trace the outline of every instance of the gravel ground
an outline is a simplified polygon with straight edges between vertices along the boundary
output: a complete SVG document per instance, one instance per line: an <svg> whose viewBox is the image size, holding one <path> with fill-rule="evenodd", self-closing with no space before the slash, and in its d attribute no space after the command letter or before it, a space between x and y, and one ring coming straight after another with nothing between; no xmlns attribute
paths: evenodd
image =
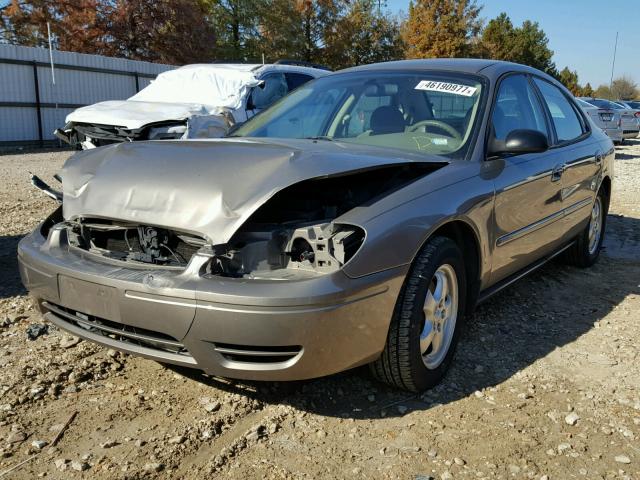
<svg viewBox="0 0 640 480"><path fill-rule="evenodd" d="M66 152L0 155L0 370L0 478L219 478L269 478L528 479L640 479L640 356L638 352L640 296L640 140L617 148L616 181L604 254L593 269L581 270L553 262L481 306L467 323L453 369L438 388L416 397L375 383L363 368L315 381L288 383L249 383L209 378L195 372L167 368L151 361L124 355L70 337L53 327L34 341L27 340L26 329L41 322L19 282L15 257L16 243L55 207L52 202L28 185L29 170L50 179L70 153ZM47 445L75 414L57 445ZM3 476L2 472L33 456L30 461Z"/></svg>

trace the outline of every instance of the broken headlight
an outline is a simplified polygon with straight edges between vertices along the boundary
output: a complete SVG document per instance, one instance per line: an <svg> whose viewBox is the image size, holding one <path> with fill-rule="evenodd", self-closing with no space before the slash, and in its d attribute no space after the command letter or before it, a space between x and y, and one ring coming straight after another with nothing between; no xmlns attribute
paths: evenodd
<svg viewBox="0 0 640 480"><path fill-rule="evenodd" d="M354 256L364 241L365 233L360 227L349 225L325 223L316 225L302 226L294 228L252 228L238 232L227 245L214 247L215 254L210 265L209 274L214 275L261 279L296 279L334 272L338 270Z"/></svg>
<svg viewBox="0 0 640 480"><path fill-rule="evenodd" d="M166 125L149 128L148 140L180 139L184 136L187 130L187 126L184 124L176 124L172 125Z"/></svg>

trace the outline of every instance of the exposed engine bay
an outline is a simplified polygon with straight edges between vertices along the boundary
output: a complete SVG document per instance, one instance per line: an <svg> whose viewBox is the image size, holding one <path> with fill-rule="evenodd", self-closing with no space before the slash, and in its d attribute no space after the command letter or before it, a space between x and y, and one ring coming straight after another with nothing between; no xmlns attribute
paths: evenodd
<svg viewBox="0 0 640 480"><path fill-rule="evenodd" d="M227 276L257 278L298 278L306 274L314 275L338 270L354 256L364 241L366 232L358 226L339 223L339 217L353 208L374 201L435 169L433 164L391 166L326 178L312 179L295 184L279 192L268 202L258 209L236 233L227 244L214 246L214 258L210 265L209 274Z"/></svg>
<svg viewBox="0 0 640 480"><path fill-rule="evenodd" d="M218 109L213 115L194 115L186 119L150 123L140 128L127 128L123 126L76 122L70 122L62 129L57 129L54 133L57 137L72 146L87 149L99 147L116 143L149 140L174 140L188 138L218 138L224 136L232 127L235 123L234 117L227 109Z"/></svg>
<svg viewBox="0 0 640 480"><path fill-rule="evenodd" d="M204 239L191 235L178 233L165 229L142 225L131 224L99 219L82 219L75 221L67 222L67 238L70 246L78 248L115 260L172 267L185 267L193 255L206 243Z"/></svg>
<svg viewBox="0 0 640 480"><path fill-rule="evenodd" d="M80 218L64 221L59 211L42 227L45 236L58 218L63 221L69 246L98 255L106 259L147 266L184 269L195 254L209 257L203 275L243 278L290 279L329 273L338 270L354 256L364 241L366 233L361 227L340 222L339 217L354 208L374 201L438 168L435 164L399 164L300 182L278 192L267 202L258 208L226 244L212 245L204 237L163 227L99 218ZM48 194L47 185L40 181L37 186Z"/></svg>
<svg viewBox="0 0 640 480"><path fill-rule="evenodd" d="M187 121L180 122L163 122L156 124L147 125L141 128L133 129L118 126L82 123L70 123L66 125L64 129L58 129L53 133L59 138L72 146L82 146L86 149L93 148L120 142L146 140L178 139L183 137L187 130Z"/></svg>

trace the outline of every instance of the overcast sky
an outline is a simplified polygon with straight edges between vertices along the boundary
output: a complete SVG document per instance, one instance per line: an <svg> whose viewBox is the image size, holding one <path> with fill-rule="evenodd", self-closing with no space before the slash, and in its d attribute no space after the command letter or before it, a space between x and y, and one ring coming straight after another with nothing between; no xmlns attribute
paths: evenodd
<svg viewBox="0 0 640 480"><path fill-rule="evenodd" d="M487 19L496 17L500 12L505 11L517 26L527 19L537 21L548 36L556 65L560 70L565 66L578 71L580 83L590 82L594 88L603 83L608 84L610 79L616 32L619 31L618 49L614 76L629 75L636 83L640 84L640 0L511 0L507 2L503 0L477 0L477 4L483 4L482 16ZM401 10L407 12L409 0L387 0L388 9L394 12Z"/></svg>

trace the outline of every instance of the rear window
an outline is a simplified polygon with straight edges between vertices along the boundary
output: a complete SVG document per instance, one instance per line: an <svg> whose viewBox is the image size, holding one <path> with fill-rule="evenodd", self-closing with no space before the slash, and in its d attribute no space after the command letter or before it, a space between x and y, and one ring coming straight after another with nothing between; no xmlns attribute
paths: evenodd
<svg viewBox="0 0 640 480"><path fill-rule="evenodd" d="M607 100L601 99L591 99L593 100L588 100L589 103L598 107L598 108L611 109L616 109L616 110L625 108L619 105Z"/></svg>
<svg viewBox="0 0 640 480"><path fill-rule="evenodd" d="M596 106L586 101L580 99L576 99L576 100L581 107L586 108L593 108Z"/></svg>

